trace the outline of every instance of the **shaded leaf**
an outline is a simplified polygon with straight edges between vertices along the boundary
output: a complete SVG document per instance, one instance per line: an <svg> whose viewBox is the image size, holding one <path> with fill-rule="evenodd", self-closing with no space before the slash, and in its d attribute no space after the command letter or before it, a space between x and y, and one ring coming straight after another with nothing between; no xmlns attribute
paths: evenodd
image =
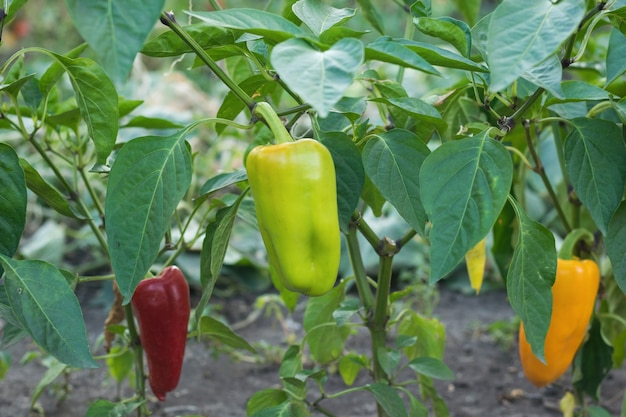
<svg viewBox="0 0 626 417"><path fill-rule="evenodd" d="M617 283L622 291L626 294L626 239L623 238L626 236L626 202L622 202L609 223L606 239L606 250L612 265L613 272Z"/></svg>
<svg viewBox="0 0 626 417"><path fill-rule="evenodd" d="M385 383L374 383L366 386L366 388L373 394L376 401L390 417L408 417L404 403L396 390L396 389Z"/></svg>
<svg viewBox="0 0 626 417"><path fill-rule="evenodd" d="M530 218L513 198L509 199L517 216L519 226L518 239L506 280L507 292L511 306L523 323L527 339L535 356L541 360L544 359L544 343L550 322L552 307L552 297L551 288L556 277L557 255L553 235L546 227Z"/></svg>
<svg viewBox="0 0 626 417"><path fill-rule="evenodd" d="M420 193L425 210L432 224L430 233L431 249L431 283L436 282L453 269L463 258L467 251L483 239L493 226L505 203L512 183L513 165L511 157L502 144L490 138L486 131L475 137L444 143L427 157L420 170L420 184L429 185L420 187Z"/></svg>
<svg viewBox="0 0 626 417"><path fill-rule="evenodd" d="M36 343L65 365L81 368L94 368L98 367L89 350L85 325L80 305L73 291L60 271L48 262L28 260L16 260L0 255L0 263L5 269L5 285L8 298L15 317Z"/></svg>
<svg viewBox="0 0 626 417"><path fill-rule="evenodd" d="M427 217L420 196L420 185L419 170L430 151L426 145L415 135L408 131L400 129L393 130L372 136L365 145L362 156L365 172L381 193L396 209L401 216L417 231L423 234Z"/></svg>
<svg viewBox="0 0 626 417"><path fill-rule="evenodd" d="M608 223L622 200L626 183L626 148L623 141L621 129L614 123L600 119L576 118L570 121L573 129L564 141L564 154L566 170L570 178L576 195L588 210L602 234L606 236Z"/></svg>
<svg viewBox="0 0 626 417"><path fill-rule="evenodd" d="M15 253L18 247L25 225L26 220L27 200L26 181L24 172L20 166L18 157L14 149L9 145L4 143L0 143L0 214L0 253L8 257L12 257ZM3 269L0 264L0 278L2 275Z"/></svg>
<svg viewBox="0 0 626 417"><path fill-rule="evenodd" d="M235 349L245 349L252 353L256 353L256 351L245 339L238 335L227 325L211 317L203 316L200 321L198 329L199 335L208 337L219 341Z"/></svg>
<svg viewBox="0 0 626 417"><path fill-rule="evenodd" d="M487 58L491 74L490 88L495 91L503 90L525 72L557 51L559 47L577 28L586 11L585 0L563 0L554 2L541 0L524 1L512 0L503 0L492 14L488 30L487 49Z"/></svg>
<svg viewBox="0 0 626 417"><path fill-rule="evenodd" d="M179 202L186 193L191 181L191 156L185 139L186 129L167 137L150 136L133 139L124 145L118 153L110 173L105 204L105 221L112 266L125 303L129 301L138 283L145 275L157 256L165 233L170 227L171 217Z"/></svg>
<svg viewBox="0 0 626 417"><path fill-rule="evenodd" d="M270 58L272 63L280 77L293 91L299 95L317 111L320 117L326 117L331 109L342 97L344 92L352 83L356 72L362 64L364 57L363 45L359 40L352 38L344 38L325 51L318 50L302 39L291 39L275 46L272 50Z"/></svg>

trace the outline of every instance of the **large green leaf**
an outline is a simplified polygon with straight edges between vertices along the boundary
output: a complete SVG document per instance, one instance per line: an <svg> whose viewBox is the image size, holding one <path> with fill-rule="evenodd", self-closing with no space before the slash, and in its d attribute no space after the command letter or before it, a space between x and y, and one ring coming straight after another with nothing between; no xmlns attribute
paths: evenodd
<svg viewBox="0 0 626 417"><path fill-rule="evenodd" d="M365 49L365 60L377 60L390 63L397 65L414 69L430 74L440 75L440 73L426 60L411 49L395 41L388 37L381 37L374 42L368 45Z"/></svg>
<svg viewBox="0 0 626 417"><path fill-rule="evenodd" d="M436 282L453 269L464 257L468 250L485 237L494 224L506 201L512 182L513 165L511 157L503 145L489 137L486 131L474 137L445 143L427 157L420 170L420 192L423 205L432 224L430 233L431 251L431 282Z"/></svg>
<svg viewBox="0 0 626 417"><path fill-rule="evenodd" d="M622 200L626 183L626 148L623 141L621 129L614 123L602 119L576 118L570 121L573 129L564 141L564 153L566 169L578 198L589 211L597 226L603 235L607 235L607 225Z"/></svg>
<svg viewBox="0 0 626 417"><path fill-rule="evenodd" d="M191 16L199 19L213 26L224 28L240 30L257 35L262 36L268 41L272 43L279 43L295 36L303 36L307 33L302 29L283 17L258 9L234 8L219 11L207 12L186 12Z"/></svg>
<svg viewBox="0 0 626 417"><path fill-rule="evenodd" d="M605 243L608 255L612 265L614 275L617 282L622 291L626 294L626 239L624 238L626 235L626 202L622 202L620 206L616 211L609 224Z"/></svg>
<svg viewBox="0 0 626 417"><path fill-rule="evenodd" d="M552 298L551 289L556 275L557 255L553 235L546 227L530 218L514 199L510 198L511 203L517 215L519 227L518 239L506 280L508 296L512 307L524 324L527 339L534 353L538 358L543 359L544 342L550 322L552 306Z"/></svg>
<svg viewBox="0 0 626 417"><path fill-rule="evenodd" d="M557 54L552 54L546 59L523 73L522 77L537 86L543 88L557 98L563 98L563 93L561 85L562 77L562 66Z"/></svg>
<svg viewBox="0 0 626 417"><path fill-rule="evenodd" d="M118 285L126 303L130 300L136 286L146 273L158 255L165 232L169 229L171 217L179 202L185 194L191 182L191 159L190 152L184 137L188 130L186 129L167 137L150 136L134 139L124 145L118 154L110 174L105 203L105 221L111 260Z"/></svg>
<svg viewBox="0 0 626 417"><path fill-rule="evenodd" d="M626 61L623 56L626 56L626 36L616 28L611 31L606 59L606 84L609 84L616 79L626 71Z"/></svg>
<svg viewBox="0 0 626 417"><path fill-rule="evenodd" d="M356 10L348 8L338 9L328 5L320 0L302 0L295 3L292 8L295 15L317 36L336 25L341 25L355 15Z"/></svg>
<svg viewBox="0 0 626 417"><path fill-rule="evenodd" d="M24 229L26 219L27 199L25 175L19 163L19 159L14 149L7 144L0 143L0 214L0 254L12 257L16 251ZM2 268L0 265L0 276L2 276Z"/></svg>
<svg viewBox="0 0 626 417"><path fill-rule="evenodd" d="M585 341L577 355L575 361L574 385L578 391L586 393L595 401L599 401L600 397L600 388L605 378L611 370L612 366L612 357L613 349L602 336L601 331L601 322L597 317L592 319L591 326L588 333L588 337Z"/></svg>
<svg viewBox="0 0 626 417"><path fill-rule="evenodd" d="M88 346L85 324L79 303L72 289L61 272L55 267L47 262L28 260L16 260L0 255L0 263L5 269L5 285L9 302L17 319L22 327L27 330L32 339L45 350L60 361L70 366L82 368L94 368L98 366L93 359Z"/></svg>
<svg viewBox="0 0 626 417"><path fill-rule="evenodd" d="M375 30L382 34L386 33L385 32L384 25L382 17L372 2L372 0L356 0L357 4L359 5L360 11L368 22L370 23Z"/></svg>
<svg viewBox="0 0 626 417"><path fill-rule="evenodd" d="M358 204L365 180L365 175L360 153L357 147L352 141L349 136L342 132L319 132L320 140L329 150L332 156L335 167L337 180L337 193L339 213L340 227L343 232L347 234L351 217Z"/></svg>
<svg viewBox="0 0 626 417"><path fill-rule="evenodd" d="M557 51L559 47L577 28L586 11L584 0L564 0L558 1L536 0L504 0L495 10L492 14L488 32L487 47L488 62L491 73L490 88L495 91L503 90L525 72Z"/></svg>
<svg viewBox="0 0 626 417"><path fill-rule="evenodd" d="M394 129L387 132L375 135L369 139L363 150L362 156L365 172L384 197L391 203L412 228L423 234L427 218L420 196L419 170L430 151L426 145L413 133L402 129Z"/></svg>
<svg viewBox="0 0 626 417"><path fill-rule="evenodd" d="M352 83L356 73L364 60L364 50L363 45L359 40L352 38L344 38L325 51L321 51L315 48L303 39L291 39L274 46L270 57L272 64L281 78L293 91L299 95L317 111L320 117L326 117L331 109L342 97L344 92Z"/></svg>
<svg viewBox="0 0 626 417"><path fill-rule="evenodd" d="M146 42L143 46L140 52L145 55L153 57L161 57L178 56L187 53L193 52L192 48L187 44L177 35L172 31L168 31L162 33ZM211 25L203 22L182 27L183 29L189 35L204 49L233 44L235 41L235 37L232 31Z"/></svg>
<svg viewBox="0 0 626 417"><path fill-rule="evenodd" d="M385 383L374 383L366 386L366 388L373 394L376 401L382 408L388 416L397 417L407 417L406 408L397 390L393 387Z"/></svg>
<svg viewBox="0 0 626 417"><path fill-rule="evenodd" d="M66 0L67 7L75 26L83 38L87 41L98 56L98 60L112 79L118 82L123 82L132 68L134 59L160 15L166 0L149 0L137 1L115 0Z"/></svg>
<svg viewBox="0 0 626 417"><path fill-rule="evenodd" d="M339 307L345 296L344 294L346 281L342 281L342 283L323 296L309 298L305 311L303 319L303 325L307 335L306 340L310 350L311 357L317 362L325 364L337 359L343 352L346 339L350 331L348 326L338 326L333 316L333 312Z"/></svg>
<svg viewBox="0 0 626 417"><path fill-rule="evenodd" d="M87 125L88 132L96 147L97 160L98 164L105 164L107 159L113 148L117 139L119 113L118 106L118 96L115 87L109 78L98 64L89 58L70 58L52 53L52 55L67 73L72 85L81 116Z"/></svg>
<svg viewBox="0 0 626 417"><path fill-rule="evenodd" d="M70 205L68 199L55 187L44 179L28 161L24 159L20 159L20 165L24 171L26 181L28 188L38 196L44 202L53 209L64 216L75 218L81 218L74 211Z"/></svg>
<svg viewBox="0 0 626 417"><path fill-rule="evenodd" d="M449 17L441 17L437 18L427 17L414 18L414 23L419 30L427 35L439 38L449 43L453 46L464 56L469 57L471 50L471 32L466 23Z"/></svg>
<svg viewBox="0 0 626 417"><path fill-rule="evenodd" d="M419 55L431 64L439 66L459 69L471 71L486 72L485 67L480 65L469 59L446 49L425 43L406 39L397 39L395 41L410 49Z"/></svg>

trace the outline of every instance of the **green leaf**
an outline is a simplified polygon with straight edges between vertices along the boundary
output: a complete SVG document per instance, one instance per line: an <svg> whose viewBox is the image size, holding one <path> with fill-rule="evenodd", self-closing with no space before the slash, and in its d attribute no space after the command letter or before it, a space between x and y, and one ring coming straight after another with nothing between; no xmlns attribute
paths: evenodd
<svg viewBox="0 0 626 417"><path fill-rule="evenodd" d="M551 55L545 60L526 71L522 74L522 78L534 84L535 86L543 88L557 98L562 99L564 95L561 84L562 76L562 66L557 54Z"/></svg>
<svg viewBox="0 0 626 417"><path fill-rule="evenodd" d="M6 322L3 330L2 339L0 342L0 350L8 349L10 347L16 344L23 339L28 336L27 331L20 326L12 324L11 321L12 318L8 318L0 314ZM0 310L2 310L2 306L0 306ZM2 292L5 292L3 288Z"/></svg>
<svg viewBox="0 0 626 417"><path fill-rule="evenodd" d="M133 351L119 346L113 346L110 351L111 355L106 358L106 362L109 373L118 384L121 384L128 376L133 368L134 360Z"/></svg>
<svg viewBox="0 0 626 417"><path fill-rule="evenodd" d="M626 54L626 36L618 30L614 28L611 32L608 47L606 59L606 85L608 85L615 80L626 71L626 62L623 58Z"/></svg>
<svg viewBox="0 0 626 417"><path fill-rule="evenodd" d="M337 9L324 3L320 0L302 0L295 3L292 8L295 15L317 36L336 25L340 25L344 23L355 15L356 10L348 8Z"/></svg>
<svg viewBox="0 0 626 417"><path fill-rule="evenodd" d="M584 0L565 0L557 1L533 0L528 1L504 0L493 12L488 30L487 49L488 61L491 74L490 88L495 92L505 89L521 75L556 52L559 47L577 28L586 11Z"/></svg>
<svg viewBox="0 0 626 417"><path fill-rule="evenodd" d="M183 30L189 35L204 49L208 49L223 46L235 44L235 37L232 31L206 23L201 22L183 27ZM146 42L141 50L142 54L152 57L165 57L178 56L187 53L192 53L193 49L188 45L177 35L172 31L166 31L151 39Z"/></svg>
<svg viewBox="0 0 626 417"><path fill-rule="evenodd" d="M394 372L400 364L401 356L401 352L397 350L391 349L384 347L380 347L376 352L376 356L378 360L381 367L387 376L392 377Z"/></svg>
<svg viewBox="0 0 626 417"><path fill-rule="evenodd" d="M587 414L588 412L588 417L611 417L611 416L610 412L606 409L602 407L598 406L590 406L586 408Z"/></svg>
<svg viewBox="0 0 626 417"><path fill-rule="evenodd" d="M131 416L139 406L143 405L145 403L136 401L130 402L113 403L105 400L98 400L91 404L86 412L85 417L124 417Z"/></svg>
<svg viewBox="0 0 626 417"><path fill-rule="evenodd" d="M131 119L125 124L121 127L127 128L134 127L134 128L157 129L179 129L184 127L178 123L172 121L167 119L151 117L141 116L136 116Z"/></svg>
<svg viewBox="0 0 626 417"><path fill-rule="evenodd" d="M396 389L385 383L374 383L366 386L366 388L373 394L376 401L390 417L408 417L404 403L396 390Z"/></svg>
<svg viewBox="0 0 626 417"><path fill-rule="evenodd" d="M445 363L438 359L433 357L419 357L414 359L409 363L409 367L419 374L427 376L431 378L442 380L455 380L455 375Z"/></svg>
<svg viewBox="0 0 626 417"><path fill-rule="evenodd" d="M419 18L422 17L430 17L432 14L432 9L431 0L419 0L412 3L410 8L412 15Z"/></svg>
<svg viewBox="0 0 626 417"><path fill-rule="evenodd" d="M347 386L351 386L354 382L360 371L368 367L367 358L363 355L358 355L354 353L348 353L340 358L338 365L339 372L344 382Z"/></svg>
<svg viewBox="0 0 626 417"><path fill-rule="evenodd" d="M346 281L342 281L339 285L323 296L309 298L307 304L304 314L303 321L304 328L307 333L306 341L309 347L311 356L315 361L321 364L326 364L340 357L343 351L346 339L350 331L347 326L338 326L333 317L333 312L339 307L345 296L344 294Z"/></svg>
<svg viewBox="0 0 626 417"><path fill-rule="evenodd" d="M510 155L502 144L490 138L487 131L474 137L444 143L426 158L420 170L420 193L423 205L432 225L430 233L431 249L431 268L430 279L431 283L436 282L458 265L469 249L473 247L486 236L493 226L505 203L512 183L513 163Z"/></svg>
<svg viewBox="0 0 626 417"><path fill-rule="evenodd" d="M276 88L276 83L270 83L265 76L259 74L255 74L238 84L240 88L250 96L254 96L258 93L262 96L272 92ZM217 117L230 120L234 120L247 106L230 90L226 95L217 113ZM223 124L219 124L216 126L216 130L220 135L228 125Z"/></svg>
<svg viewBox="0 0 626 417"><path fill-rule="evenodd" d="M576 118L570 121L573 129L565 140L564 147L565 166L577 196L583 204L589 211L599 230L606 236L608 223L622 200L626 183L626 148L623 141L621 129L614 123L600 119Z"/></svg>
<svg viewBox="0 0 626 417"><path fill-rule="evenodd" d="M228 247L232 231L238 210L247 192L247 188L231 206L226 207L219 209L214 220L207 227L202 247L200 266L200 279L203 290L202 296L196 307L197 314L196 319L197 327L202 319L200 315L208 303L222 268Z"/></svg>
<svg viewBox="0 0 626 417"><path fill-rule="evenodd" d="M178 204L187 191L191 181L191 156L184 137L188 130L186 129L167 137L150 136L133 139L124 145L119 152L110 173L105 204L105 221L112 265L116 275L116 279L126 303L130 300L136 286L146 273L158 255L165 232L169 229L172 215Z"/></svg>
<svg viewBox="0 0 626 417"><path fill-rule="evenodd" d="M441 132L445 131L447 127L447 123L442 119L440 114L435 107L419 99L412 97L400 97L396 98L375 98L369 101L380 102L393 106L409 116L419 121L423 125L431 126ZM421 138L425 141L430 138Z"/></svg>
<svg viewBox="0 0 626 417"><path fill-rule="evenodd" d="M36 75L34 74L29 74L14 81L10 83L3 83L0 87L0 91L5 93L16 98L22 87L30 80Z"/></svg>
<svg viewBox="0 0 626 417"><path fill-rule="evenodd" d="M130 2L123 0L91 1L66 0L67 8L75 26L80 34L89 44L96 53L99 61L111 77L117 82L124 82L132 67L134 59L159 17L165 4L165 0L147 0L136 2Z"/></svg>
<svg viewBox="0 0 626 417"><path fill-rule="evenodd" d="M361 305L359 298L346 298L340 305L332 314L333 318L338 326L342 326L349 322L352 317L359 312Z"/></svg>
<svg viewBox="0 0 626 417"><path fill-rule="evenodd" d="M202 186L200 191L199 196L207 195L224 188L237 183L247 180L247 172L243 169L238 171L221 173L211 178L205 182Z"/></svg>
<svg viewBox="0 0 626 417"><path fill-rule="evenodd" d="M361 12L367 21L372 25L374 29L380 33L384 35L385 31L382 17L372 2L372 0L356 0Z"/></svg>
<svg viewBox="0 0 626 417"><path fill-rule="evenodd" d="M397 334L410 337L417 337L417 342L410 346L404 347L403 350L408 359L412 360L419 357L433 357L442 360L445 346L445 326L435 318L428 318L420 315L412 311L407 311L400 322Z"/></svg>
<svg viewBox="0 0 626 417"><path fill-rule="evenodd" d="M349 136L342 132L319 132L319 140L328 148L333 158L337 180L337 193L339 213L340 227L343 232L347 234L351 217L358 204L365 180L365 175L360 153L357 147L352 141Z"/></svg>
<svg viewBox="0 0 626 417"><path fill-rule="evenodd" d="M113 84L101 67L92 60L87 58L78 58L74 59L51 53L68 74L81 115L87 126L88 132L96 147L97 160L98 164L106 164L106 160L115 145L118 129L118 98L116 90Z"/></svg>
<svg viewBox="0 0 626 417"><path fill-rule="evenodd" d="M467 24L459 20L448 17L430 18L432 17L421 17L413 19L418 30L427 35L441 39L449 43L453 46L465 57L469 57L471 52L471 32Z"/></svg>
<svg viewBox="0 0 626 417"><path fill-rule="evenodd" d="M80 368L94 368L98 367L91 355L87 341L85 324L79 303L74 293L61 272L55 267L47 262L28 260L16 260L0 255L0 263L5 267L5 286L9 301L16 317L22 327L27 330L32 339L45 350L64 364Z"/></svg>
<svg viewBox="0 0 626 417"><path fill-rule="evenodd" d="M344 92L352 83L356 73L363 61L364 57L363 45L359 40L352 38L345 38L333 45L330 49L323 51L316 49L303 39L291 39L275 46L272 50L270 60L281 78L295 93L299 95L317 111L320 117L326 117L333 106L341 99Z"/></svg>
<svg viewBox="0 0 626 417"><path fill-rule="evenodd" d="M400 129L394 129L387 132L372 136L365 145L362 156L366 174L385 198L391 203L410 226L423 235L427 219L420 195L420 185L419 170L430 151L426 145L415 135L408 131Z"/></svg>
<svg viewBox="0 0 626 417"><path fill-rule="evenodd" d="M59 80L65 71L64 67L60 63L55 61L49 66L41 77L39 84L40 91L44 95L48 95L51 91L53 87ZM83 43L69 51L69 52L64 55L69 58L78 58L87 48L89 44Z"/></svg>
<svg viewBox="0 0 626 417"><path fill-rule="evenodd" d="M603 381L610 371L612 367L612 353L613 349L603 338L601 332L601 323L596 317L591 321L591 326L586 340L575 358L574 385L579 392L587 393L594 401L599 401L600 388Z"/></svg>
<svg viewBox="0 0 626 417"><path fill-rule="evenodd" d="M626 294L626 239L623 238L626 236L626 202L622 202L609 223L605 244L608 256L611 262L614 275L617 283L622 291Z"/></svg>
<svg viewBox="0 0 626 417"><path fill-rule="evenodd" d="M256 350L247 341L237 334L227 325L211 317L203 316L200 321L199 328L198 326L199 335L208 337L212 339L217 340L235 349L245 349L252 353L256 353Z"/></svg>
<svg viewBox="0 0 626 417"><path fill-rule="evenodd" d="M261 410L257 412L249 417L296 417L292 412L291 402L287 401L279 405Z"/></svg>
<svg viewBox="0 0 626 417"><path fill-rule="evenodd" d="M297 36L303 36L307 33L288 20L278 15L258 9L234 8L219 11L207 12L186 12L187 14L213 26L231 29L241 30L245 32L261 36L271 43L278 43Z"/></svg>
<svg viewBox="0 0 626 417"><path fill-rule="evenodd" d="M0 214L0 254L12 257L15 253L18 247L25 226L27 205L27 196L25 175L19 163L19 159L14 149L9 145L4 143L0 143ZM3 269L0 264L0 276L1 278Z"/></svg>
<svg viewBox="0 0 626 417"><path fill-rule="evenodd" d="M285 391L281 389L269 388L254 393L249 399L246 405L246 416L250 417L259 412L265 409L277 406L287 401L289 397Z"/></svg>
<svg viewBox="0 0 626 417"><path fill-rule="evenodd" d="M33 408L36 403L38 399L43 393L52 383L58 377L67 369L67 365L61 362L57 361L53 361L51 365L47 369L42 378L37 385L33 391L33 393L31 396L31 408Z"/></svg>
<svg viewBox="0 0 626 417"><path fill-rule="evenodd" d="M609 99L609 93L603 89L582 81L574 80L563 81L561 85L563 94L562 98L558 98L551 97L545 102L546 107L550 106L554 104L570 102L591 101L600 101Z"/></svg>
<svg viewBox="0 0 626 417"><path fill-rule="evenodd" d="M366 46L365 51L365 58L367 61L376 60L414 69L427 73L427 74L440 75L439 71L433 67L430 63L411 49L395 41L388 37L381 37L374 42Z"/></svg>
<svg viewBox="0 0 626 417"><path fill-rule="evenodd" d="M45 180L26 159L20 159L19 163L24 172L28 188L38 196L44 202L58 213L68 217L78 219L83 217L77 215L69 204L69 199L65 196L57 189Z"/></svg>
<svg viewBox="0 0 626 417"><path fill-rule="evenodd" d="M473 26L478 20L480 16L481 0L453 0L457 8L461 13L463 15L469 26Z"/></svg>
<svg viewBox="0 0 626 417"><path fill-rule="evenodd" d="M410 407L409 417L428 417L428 410L424 404L420 401L412 394L407 392L407 396L409 397Z"/></svg>
<svg viewBox="0 0 626 417"><path fill-rule="evenodd" d="M487 72L486 68L463 56L442 48L432 45L407 39L395 39L394 41L399 43L413 51L430 63L430 64L445 67L478 72Z"/></svg>
<svg viewBox="0 0 626 417"><path fill-rule="evenodd" d="M553 234L542 224L531 219L512 197L510 201L518 218L519 226L518 239L506 280L507 292L511 306L523 322L527 339L532 348L533 353L541 360L543 360L544 343L550 322L552 307L552 296L551 289L556 276L557 256Z"/></svg>

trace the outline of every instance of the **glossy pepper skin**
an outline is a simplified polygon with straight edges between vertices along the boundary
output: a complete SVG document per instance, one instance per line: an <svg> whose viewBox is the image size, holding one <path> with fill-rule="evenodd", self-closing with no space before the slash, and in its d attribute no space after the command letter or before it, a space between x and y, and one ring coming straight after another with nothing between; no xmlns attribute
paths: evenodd
<svg viewBox="0 0 626 417"><path fill-rule="evenodd" d="M553 304L550 324L545 342L544 353L546 365L539 361L532 352L530 345L527 341L523 325L519 328L519 353L524 373L527 379L538 387L543 387L553 382L566 372L572 362L577 351L583 342L594 307L599 284L600 276L598 267L594 261L573 259L569 260L558 259L555 282L552 288Z"/></svg>
<svg viewBox="0 0 626 417"><path fill-rule="evenodd" d="M309 296L323 295L333 287L338 273L340 254L340 233L338 215L335 168L331 155L327 148L319 142L312 139L303 139L274 145L258 146L251 150L246 161L248 179L255 202L258 224L268 255L271 270L286 288Z"/></svg>
<svg viewBox="0 0 626 417"><path fill-rule="evenodd" d="M139 283L131 300L131 304L138 323L141 342L146 356L149 374L148 378L150 386L155 396L161 401L165 400L166 393L175 389L180 379L186 343L188 323L190 314L190 308L189 287L181 271L175 266L169 266L158 277L145 279Z"/></svg>

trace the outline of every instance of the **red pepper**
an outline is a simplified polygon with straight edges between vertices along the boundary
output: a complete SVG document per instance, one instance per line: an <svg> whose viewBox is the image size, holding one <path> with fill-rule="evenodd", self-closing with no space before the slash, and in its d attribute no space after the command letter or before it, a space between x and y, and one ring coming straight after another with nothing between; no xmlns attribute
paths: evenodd
<svg viewBox="0 0 626 417"><path fill-rule="evenodd" d="M175 389L179 381L183 362L190 311L189 287L181 271L175 266L171 266L163 270L159 277L142 280L137 287L131 300L131 304L138 323L141 342L146 355L149 373L149 382L154 395L161 401L165 400L166 393Z"/></svg>

